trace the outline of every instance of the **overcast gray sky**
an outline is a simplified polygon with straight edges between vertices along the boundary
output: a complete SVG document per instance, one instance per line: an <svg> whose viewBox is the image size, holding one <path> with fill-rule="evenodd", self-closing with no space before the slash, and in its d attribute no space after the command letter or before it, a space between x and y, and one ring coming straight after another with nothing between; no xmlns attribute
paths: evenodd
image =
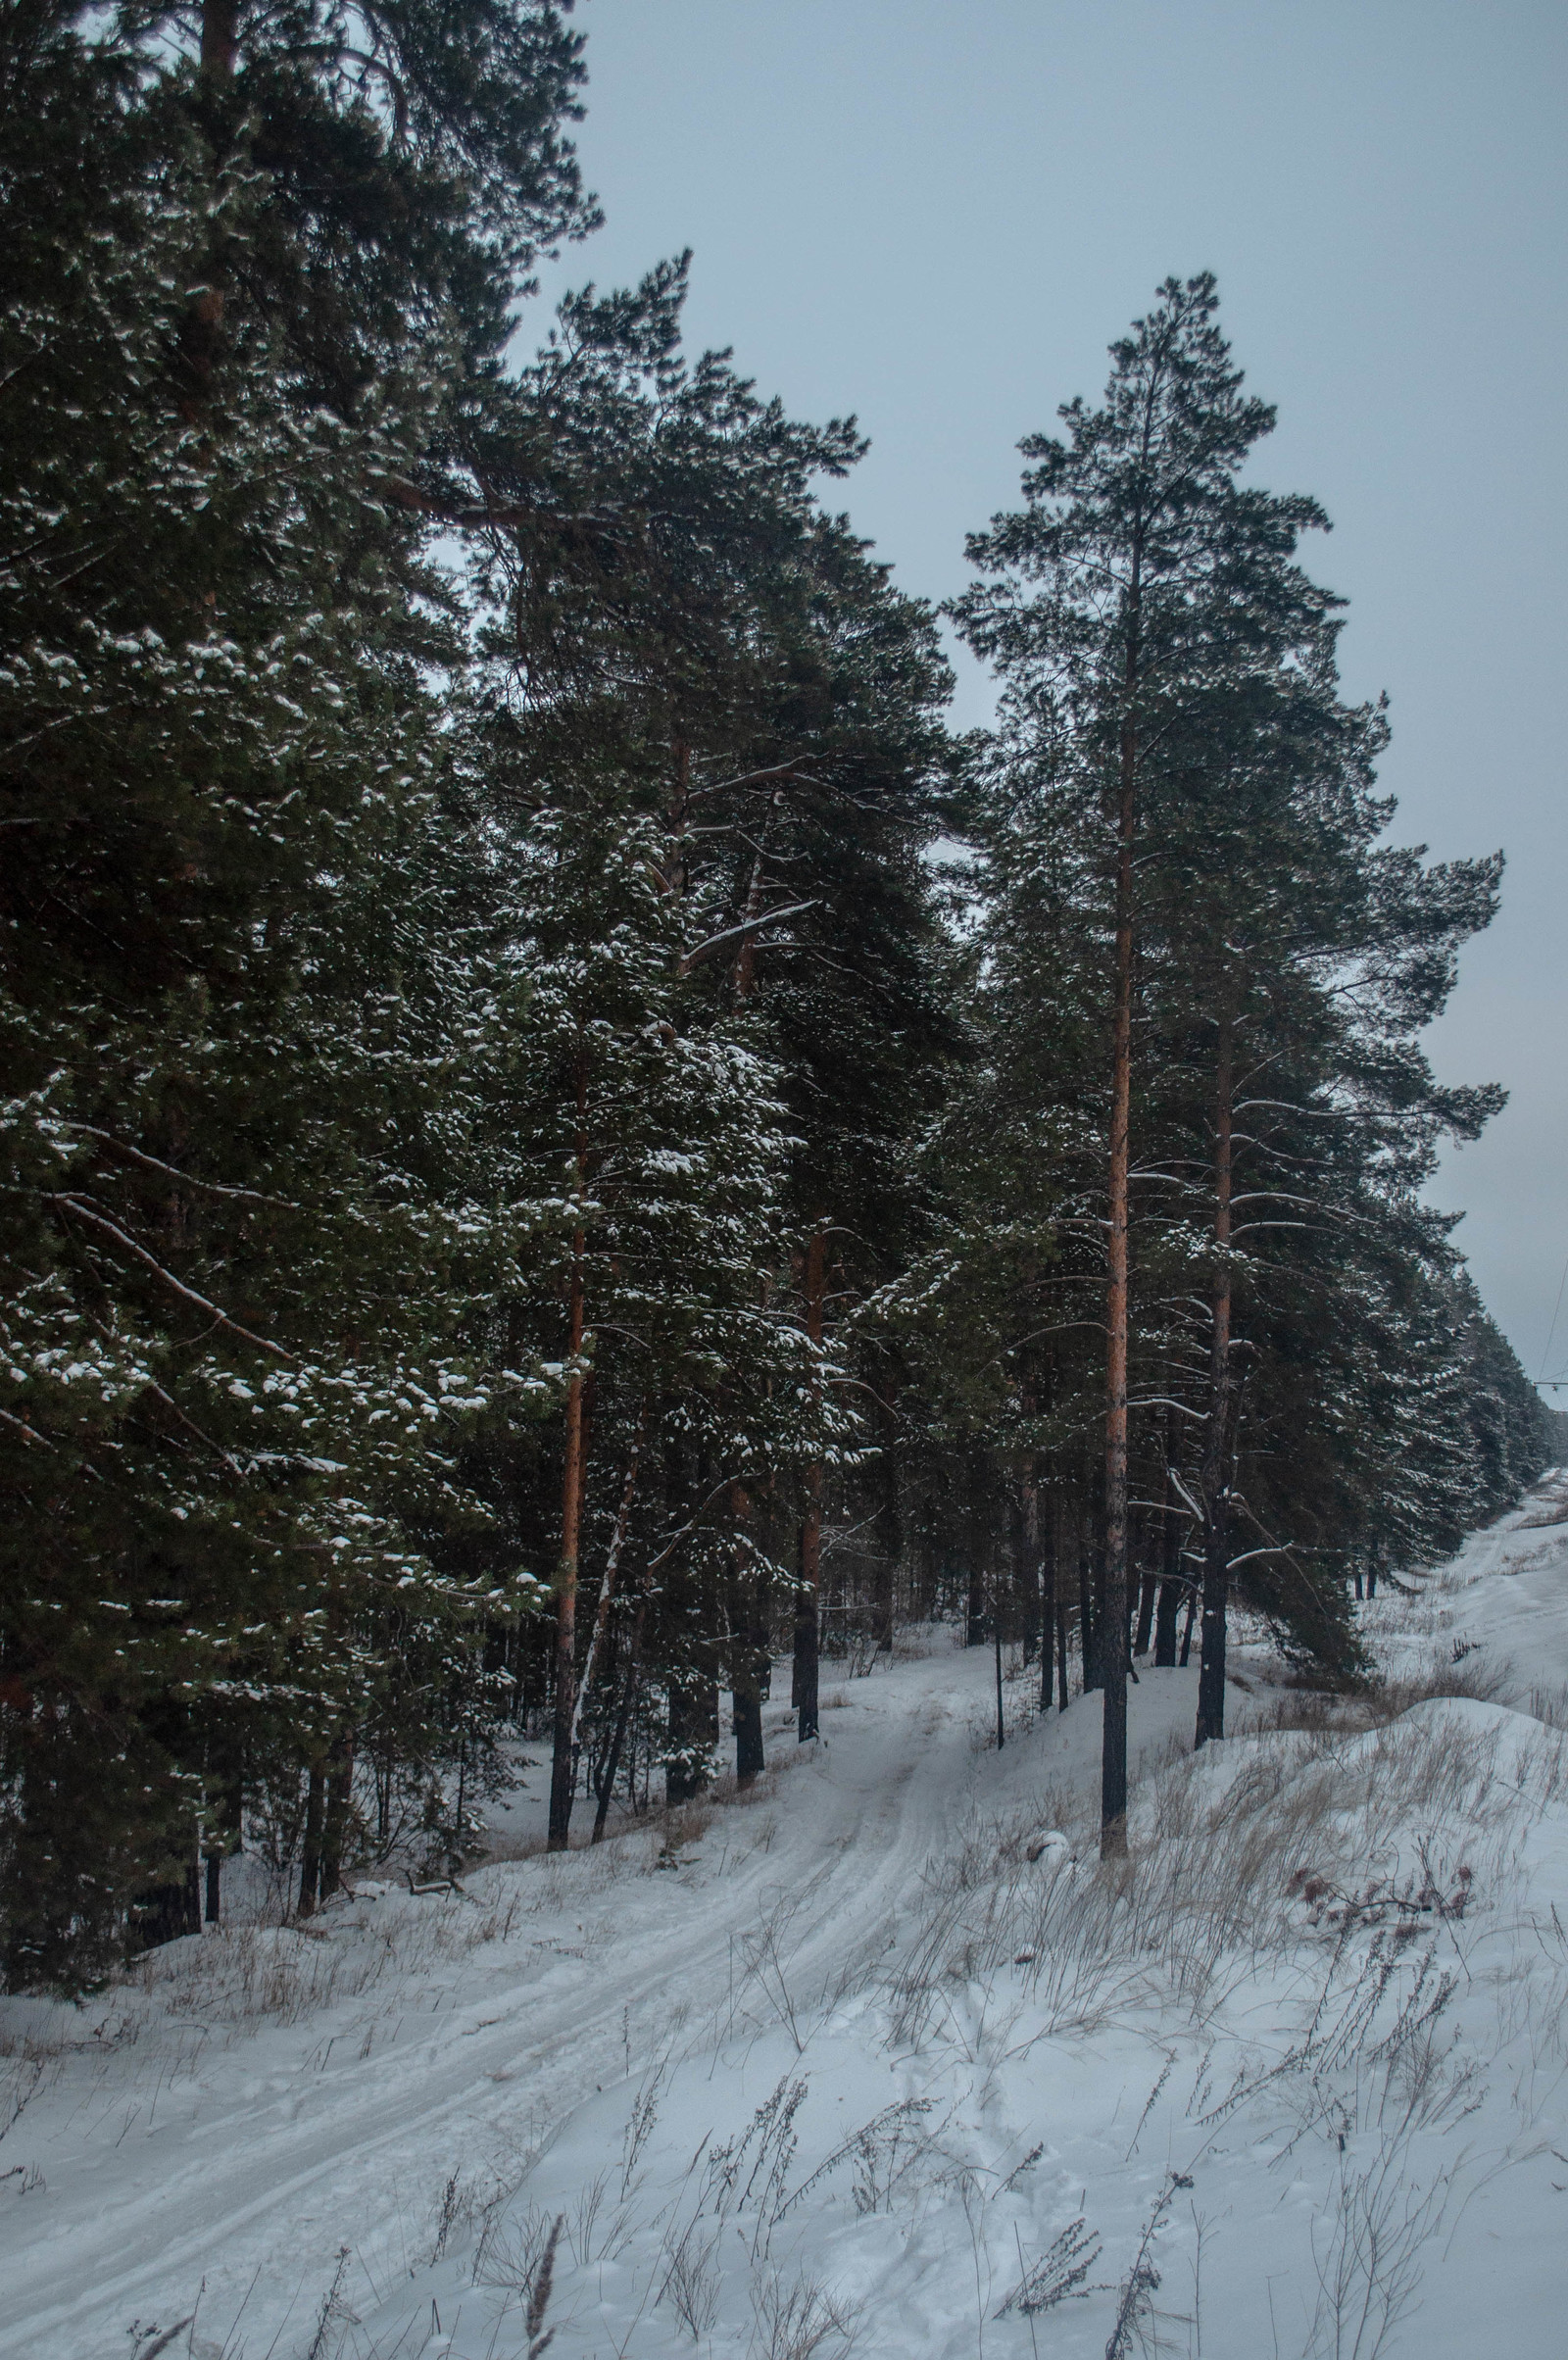
<svg viewBox="0 0 1568 2360"><path fill-rule="evenodd" d="M1106 348L1168 274L1214 269L1236 356L1281 418L1256 472L1275 486L1315 493L1337 527L1307 551L1314 571L1351 601L1343 661L1350 693L1390 692L1396 738L1382 779L1400 799L1395 833L1445 856L1507 850L1503 912L1466 957L1457 995L1430 1044L1445 1078L1502 1081L1511 1105L1480 1143L1448 1157L1435 1195L1468 1213L1459 1234L1483 1291L1533 1377L1540 1369L1568 1247L1568 992L1561 922L1568 859L1564 598L1568 8L1523 0L579 0L591 77L579 150L608 225L545 283L623 283L661 256L693 246L692 342L734 346L738 364L804 418L856 412L873 444L844 499L906 588L939 600L963 582L962 536L1016 493L1018 438L1104 381ZM985 717L985 682L967 669L958 720ZM1568 1300L1546 1374L1568 1370Z"/></svg>

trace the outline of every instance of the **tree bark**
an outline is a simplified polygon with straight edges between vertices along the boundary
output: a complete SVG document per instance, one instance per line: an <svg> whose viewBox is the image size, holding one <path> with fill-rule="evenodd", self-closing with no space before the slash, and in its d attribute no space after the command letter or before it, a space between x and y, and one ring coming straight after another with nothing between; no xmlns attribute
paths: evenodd
<svg viewBox="0 0 1568 2360"><path fill-rule="evenodd" d="M1004 1691L1003 1643L1003 1620L1000 1598L996 1593L994 1584L993 1636L994 1640L997 1723L997 1742L999 1753L1004 1746L1005 1733Z"/></svg>
<svg viewBox="0 0 1568 2360"><path fill-rule="evenodd" d="M1040 1639L1040 1607L1042 1573L1040 1501L1038 1486L1032 1468L1022 1483L1016 1522L1017 1542L1014 1554L1014 1588L1019 1617L1023 1663L1026 1667L1033 1662Z"/></svg>
<svg viewBox="0 0 1568 2360"><path fill-rule="evenodd" d="M1209 1419L1201 1476L1204 1555L1201 1617L1201 1658L1195 1750L1212 1739L1223 1739L1229 1569L1229 1536L1234 1385L1231 1373L1232 1282L1229 1253L1232 1229L1233 1003L1227 990L1219 1000L1216 1066L1214 1172L1215 1200L1214 1236L1216 1253L1212 1296Z"/></svg>
<svg viewBox="0 0 1568 2360"><path fill-rule="evenodd" d="M310 1916L316 1910L319 1890L320 1876L324 1783L320 1767L313 1764L308 1773L307 1798L297 1914L301 1917Z"/></svg>
<svg viewBox="0 0 1568 2360"><path fill-rule="evenodd" d="M798 1742L804 1743L818 1737L819 1697L819 1601L822 1474L820 1461L807 1469L805 1508L800 1529L796 1609L794 1700L798 1710ZM807 1334L818 1351L823 1341L824 1319L826 1227L819 1221L808 1246L805 1268Z"/></svg>
<svg viewBox="0 0 1568 2360"><path fill-rule="evenodd" d="M872 1638L876 1651L890 1650L893 1639L896 1574L903 1550L897 1458L895 1450L896 1420L891 1414L884 1414L883 1494L878 1513L878 1550L873 1570Z"/></svg>
<svg viewBox="0 0 1568 2360"><path fill-rule="evenodd" d="M768 1639L761 1576L754 1562L749 1574L737 1560L730 1581L732 1732L736 1746L736 1787L749 1786L765 1768L762 1723L762 1672ZM743 1529L750 1516L750 1502L741 1484L731 1487L732 1512L738 1529Z"/></svg>
<svg viewBox="0 0 1568 2360"><path fill-rule="evenodd" d="M641 1643L647 1602L645 1598L640 1600L634 1621L624 1683L609 1752L596 1786L597 1805L591 1840L594 1844L602 1842L638 1684Z"/></svg>
<svg viewBox="0 0 1568 2360"><path fill-rule="evenodd" d="M1161 1570L1155 1617L1154 1657L1155 1667L1174 1668L1176 1661L1178 1619L1182 1589L1181 1573L1182 1522L1175 1479L1177 1413L1173 1408L1167 1412L1166 1437L1166 1472L1161 1551Z"/></svg>
<svg viewBox="0 0 1568 2360"><path fill-rule="evenodd" d="M1059 1510L1054 1500L1049 1516L1041 1517L1038 1486L1034 1486L1034 1514L1040 1543L1040 1609L1041 1711L1045 1712L1052 1705L1055 1667L1057 1608L1057 1549Z"/></svg>
<svg viewBox="0 0 1568 2360"><path fill-rule="evenodd" d="M686 853L690 811L690 747L677 735L673 745L675 773L671 791L669 820L670 852L669 891L677 897L684 895L686 884Z"/></svg>
<svg viewBox="0 0 1568 2360"><path fill-rule="evenodd" d="M1094 1607L1092 1574L1092 1542L1087 1530L1080 1521L1077 1534L1078 1577L1080 1620L1080 1646L1083 1693L1087 1695L1100 1686L1098 1663L1098 1636Z"/></svg>
<svg viewBox="0 0 1568 2360"><path fill-rule="evenodd" d="M236 0L204 0L202 11L200 63L202 74L216 80L226 82L232 80L237 62L238 39Z"/></svg>
<svg viewBox="0 0 1568 2360"><path fill-rule="evenodd" d="M1104 1563L1101 1618L1101 1677L1103 1693L1102 1765L1102 1857L1124 1857L1127 1847L1127 1679L1126 1674L1127 1572L1130 1101L1134 936L1133 870L1137 739L1130 711L1121 733L1116 851L1115 959L1107 1219L1106 1377ZM1138 684L1137 574L1134 570L1126 683L1129 706Z"/></svg>
<svg viewBox="0 0 1568 2360"><path fill-rule="evenodd" d="M1132 1648L1134 1658L1148 1652L1151 1645L1157 1582L1157 1577L1152 1570L1146 1569L1141 1578L1137 1623Z"/></svg>
<svg viewBox="0 0 1568 2360"><path fill-rule="evenodd" d="M322 1836L320 1893L323 1899L341 1889L342 1859L349 1822L353 1769L353 1740L346 1732L335 1739L327 1760L326 1795Z"/></svg>
<svg viewBox="0 0 1568 2360"><path fill-rule="evenodd" d="M552 1852L567 1849L575 1778L575 1617L584 1472L582 1350L585 1330L585 1232L574 1230L568 1279L568 1375L565 1410L561 1558L556 1581L557 1606L553 1753L547 1846ZM585 1189L587 1174L586 1065L579 1054L576 1088L576 1173L579 1198Z"/></svg>
<svg viewBox="0 0 1568 2360"><path fill-rule="evenodd" d="M573 1768L580 1759L582 1717L599 1659L604 1649L615 1591L618 1568L629 1527L646 1426L647 1404L646 1396L641 1401L616 1521L603 1570L593 1628L574 1702L570 1738Z"/></svg>
<svg viewBox="0 0 1568 2360"><path fill-rule="evenodd" d="M204 1836L205 1877L205 1919L209 1925L221 1922L221 1875L223 1858L241 1849L243 1821L243 1757L235 1750L214 1788L215 1816Z"/></svg>
<svg viewBox="0 0 1568 2360"><path fill-rule="evenodd" d="M1056 1610L1057 1687L1057 1705L1059 1711L1065 1711L1069 1703L1068 1638L1067 1609L1064 1597L1058 1588Z"/></svg>
<svg viewBox="0 0 1568 2360"><path fill-rule="evenodd" d="M965 1623L965 1647L983 1647L987 1636L986 1621L986 1601L984 1569L980 1560L975 1534L971 1530Z"/></svg>
<svg viewBox="0 0 1568 2360"><path fill-rule="evenodd" d="M1189 1586L1187 1594L1187 1611L1179 1657L1179 1668L1186 1669L1189 1663L1196 1619L1198 1593L1197 1586Z"/></svg>

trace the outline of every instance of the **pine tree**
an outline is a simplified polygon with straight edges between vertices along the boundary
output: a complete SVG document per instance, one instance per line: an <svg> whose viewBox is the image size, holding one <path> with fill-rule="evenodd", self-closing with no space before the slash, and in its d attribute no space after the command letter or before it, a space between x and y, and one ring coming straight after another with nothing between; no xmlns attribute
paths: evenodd
<svg viewBox="0 0 1568 2360"><path fill-rule="evenodd" d="M523 830L567 774L581 778L665 901L667 1022L680 1040L734 1031L760 1061L758 1113L776 1093L793 1135L779 1233L796 1239L794 1268L758 1273L777 1318L793 1293L809 1380L809 1421L824 1436L844 1427L846 1396L822 1377L824 1293L835 1242L849 1233L887 1253L904 1184L902 1139L929 1085L917 1058L944 1022L933 963L939 936L918 851L936 824L932 781L944 745L935 715L947 685L925 611L898 597L842 522L821 516L814 482L843 472L861 448L851 422L802 427L737 378L721 354L687 362L678 342L685 264L662 268L630 294L571 298L550 345L453 465L444 499L476 534L498 736L510 748L497 789ZM760 1729L757 1691L762 1596L797 1594L803 1656L810 1664L826 1464L776 1466L760 1487L740 1465L708 1469L706 1450L662 1451L666 1485L726 1499L735 1520L694 1614L698 1625L728 1621L743 1766L755 1768ZM795 1543L780 1560L784 1492L800 1492ZM808 1667L800 1730L815 1733L814 1676ZM711 1690L713 1650L705 1645L698 1682Z"/></svg>
<svg viewBox="0 0 1568 2360"><path fill-rule="evenodd" d="M349 250L325 217L377 156L406 180L418 159L326 63L280 64L276 29L242 18L200 65L172 63L163 21L128 13L80 37L70 17L39 11L8 21L5 312L6 877L7 1570L3 1651L9 1972L80 1977L113 1953L134 1892L163 1884L152 1923L178 1931L198 1829L220 1850L241 1784L280 1773L341 1783L348 1736L388 1695L374 1633L395 1621L449 1656L480 1595L510 1613L528 1592L444 1577L423 1544L483 1511L455 1492L439 1445L478 1413L458 1330L474 1262L503 1250L495 1219L473 1220L463 1110L441 1104L456 1054L483 1060L488 991L437 878L462 889L427 680L457 653L439 581L418 564L420 525L397 506L440 417L451 334L434 317L461 276L510 279L523 246L486 263L501 221L448 185L439 263L362 230L368 271L392 273L356 327ZM515 221L560 221L571 172L550 127L566 94L544 81L530 139L549 153ZM265 129L280 110L337 151L337 179L318 153L312 216ZM418 284L431 298L422 334L396 331ZM344 358L359 332L367 363L348 397ZM436 186L441 131L417 168Z"/></svg>
<svg viewBox="0 0 1568 2360"><path fill-rule="evenodd" d="M1298 533L1324 520L1314 505L1240 487L1236 470L1274 414L1242 396L1205 279L1162 288L1159 308L1120 346L1104 409L1068 408L1066 441L1029 443L1028 506L970 547L989 578L958 607L960 621L1004 676L1003 725L977 774L972 820L983 853L976 981L985 1056L943 1136L972 1362L1010 1388L1019 1514L1043 1478L1083 1496L1066 1443L1090 1416L1084 1254L1105 1217L1098 1173L1109 1165L1109 1387L1102 1577L1083 1598L1085 1683L1105 1682L1104 1844L1115 1851L1124 1780L1124 1668L1134 1549L1146 1551L1137 1639L1147 1642L1161 1598L1159 1655L1173 1661L1182 1562L1202 1564L1203 1641L1198 1742L1222 1733L1227 1601L1233 1562L1296 1646L1343 1676L1358 1662L1342 1572L1321 1567L1348 1543L1349 1494L1334 1499L1312 1427L1329 1409L1313 1379L1333 1358L1324 1321L1353 1328L1375 1240L1411 1237L1400 1257L1438 1266L1411 1205L1441 1136L1473 1137L1498 1094L1439 1091L1413 1040L1451 987L1457 947L1495 906L1496 860L1434 868L1377 842L1393 809L1372 790L1384 715L1341 703L1334 665L1338 603L1295 564ZM1040 1589L1045 1563L1037 1520L1021 1595ZM1150 1509L1124 1513L1132 1466Z"/></svg>
<svg viewBox="0 0 1568 2360"><path fill-rule="evenodd" d="M1211 276L1163 285L1156 309L1115 347L1104 408L1065 407L1066 439L1026 439L1025 508L970 541L970 557L987 576L956 609L970 644L996 661L1009 691L1009 714L1039 742L1047 739L1066 797L1101 835L1110 935L1106 1306L1107 1361L1103 1614L1105 1618L1102 1849L1125 1849L1127 1568L1130 1139L1136 938L1135 863L1159 837L1164 813L1150 792L1150 760L1196 694L1290 643L1324 603L1292 561L1298 532L1323 520L1314 504L1243 488L1238 473L1274 413L1247 396L1213 318L1218 303Z"/></svg>

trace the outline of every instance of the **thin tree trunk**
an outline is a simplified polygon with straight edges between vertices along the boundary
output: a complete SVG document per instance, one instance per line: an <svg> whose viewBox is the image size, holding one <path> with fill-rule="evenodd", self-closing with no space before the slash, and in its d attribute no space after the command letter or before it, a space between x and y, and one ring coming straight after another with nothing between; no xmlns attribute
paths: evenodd
<svg viewBox="0 0 1568 2360"><path fill-rule="evenodd" d="M1003 1621L1000 1598L994 1578L993 1591L994 1601L993 1624L997 1719L997 1742L999 1753L1004 1747L1005 1740L1004 1697L1003 1638Z"/></svg>
<svg viewBox="0 0 1568 2360"><path fill-rule="evenodd" d="M216 1820L207 1833L205 1843L205 1919L210 1925L221 1922L221 1874L223 1858L241 1848L243 1818L243 1755L232 1756L227 1771L218 1782L215 1799L217 1803Z"/></svg>
<svg viewBox="0 0 1568 2360"><path fill-rule="evenodd" d="M1098 1662L1098 1637L1092 1593L1092 1543L1088 1532L1080 1521L1077 1538L1080 1625L1080 1646L1083 1693L1087 1695L1100 1686Z"/></svg>
<svg viewBox="0 0 1568 2360"><path fill-rule="evenodd" d="M1146 1570L1141 1578L1137 1625L1131 1652L1135 1659L1149 1651L1151 1644L1157 1583L1157 1578L1153 1570Z"/></svg>
<svg viewBox="0 0 1568 2360"><path fill-rule="evenodd" d="M594 1844L603 1840L610 1806L639 1680L640 1649L647 1603L646 1597L639 1601L633 1627L625 1677L609 1753L600 1778L596 1783L597 1806L591 1840ZM635 1769L633 1764L632 1778L634 1787Z"/></svg>
<svg viewBox="0 0 1568 2360"><path fill-rule="evenodd" d="M820 1461L807 1469L805 1510L800 1529L796 1612L794 1699L798 1709L798 1742L804 1743L818 1737L819 1697L819 1601L822 1474ZM807 1250L805 1272L807 1333L818 1351L823 1341L824 1315L826 1227L819 1220Z"/></svg>
<svg viewBox="0 0 1568 2360"><path fill-rule="evenodd" d="M759 1574L754 1566L749 1577L738 1561L731 1572L729 1591L731 1653L732 1733L736 1744L736 1787L750 1785L765 1766L761 1710L761 1649L759 1627L762 1620ZM732 1512L738 1528L743 1528L750 1515L750 1503L741 1484L731 1486Z"/></svg>
<svg viewBox="0 0 1568 2360"><path fill-rule="evenodd" d="M568 1374L565 1418L561 1557L557 1578L553 1759L547 1844L550 1852L567 1849L575 1778L575 1617L584 1475L582 1349L585 1329L585 1232L579 1227L573 1234L568 1285ZM586 1186L586 1063L579 1053L577 1071L576 1175L579 1197Z"/></svg>
<svg viewBox="0 0 1568 2360"><path fill-rule="evenodd" d="M972 1530L966 1600L965 1647L981 1647L986 1641L986 1601L984 1569L980 1561L974 1534Z"/></svg>
<svg viewBox="0 0 1568 2360"><path fill-rule="evenodd" d="M1223 1735L1229 1572L1229 1509L1234 1388L1231 1373L1232 1282L1229 1254L1232 1226L1233 1004L1227 988L1219 1003L1215 1109L1215 1266L1212 1294L1210 1405L1201 1478L1204 1552L1201 1620L1201 1659L1195 1749Z"/></svg>
<svg viewBox="0 0 1568 2360"><path fill-rule="evenodd" d="M1187 1611L1179 1657L1179 1668L1188 1668L1195 1627L1198 1598L1198 1587L1189 1583L1187 1590Z"/></svg>
<svg viewBox="0 0 1568 2360"><path fill-rule="evenodd" d="M646 1426L647 1402L645 1395L639 1405L639 1412L615 1525L606 1558L589 1645L576 1692L569 1742L574 1765L580 1757L582 1719L608 1631L619 1565L629 1527Z"/></svg>
<svg viewBox="0 0 1568 2360"><path fill-rule="evenodd" d="M1182 1587L1180 1572L1182 1542L1182 1522L1175 1481L1177 1411L1167 1411L1165 1499L1161 1549L1161 1570L1155 1617L1154 1659L1156 1667L1174 1668L1176 1662L1178 1619Z"/></svg>
<svg viewBox="0 0 1568 2360"><path fill-rule="evenodd" d="M1068 1623L1065 1598L1058 1589L1056 1611L1056 1641L1058 1673L1057 1699L1058 1710L1065 1712L1070 1700L1069 1689Z"/></svg>
<svg viewBox="0 0 1568 2360"><path fill-rule="evenodd" d="M798 1742L804 1743L818 1736L819 1691L819 1630L818 1594L820 1563L820 1518L821 1467L814 1465L806 1472L806 1511L800 1526L792 1695L798 1713Z"/></svg>
<svg viewBox="0 0 1568 2360"><path fill-rule="evenodd" d="M346 1732L335 1739L328 1756L326 1797L322 1839L320 1892L323 1899L341 1889L342 1859L349 1822L353 1769L353 1739Z"/></svg>
<svg viewBox="0 0 1568 2360"><path fill-rule="evenodd" d="M1041 1563L1040 1605L1041 1709L1043 1713L1052 1705L1056 1652L1057 1599L1057 1564L1059 1522L1059 1506L1054 1498L1050 1516L1041 1519L1037 1488L1035 1494L1035 1517L1041 1536Z"/></svg>
<svg viewBox="0 0 1568 2360"><path fill-rule="evenodd" d="M1039 1490L1032 1468L1022 1484L1018 1522L1018 1546L1015 1551L1014 1584L1020 1606L1023 1666L1033 1663L1040 1639L1041 1556L1041 1527Z"/></svg>
<svg viewBox="0 0 1568 2360"><path fill-rule="evenodd" d="M1121 735L1117 826L1114 993L1107 1218L1106 1378L1104 1560L1101 1620L1100 1673L1103 1692L1102 1766L1102 1857L1123 1857L1127 1849L1127 1673L1126 1669L1128 1441L1129 1224L1131 1034L1134 951L1133 869L1137 746L1135 726L1129 711ZM1129 705L1138 685L1138 575L1134 570L1126 683Z"/></svg>
<svg viewBox="0 0 1568 2360"><path fill-rule="evenodd" d="M897 1458L895 1450L896 1419L884 1413L883 1495L878 1513L878 1551L873 1568L872 1638L876 1651L892 1649L896 1579L903 1544Z"/></svg>
<svg viewBox="0 0 1568 2360"><path fill-rule="evenodd" d="M319 1765L312 1765L308 1774L307 1798L298 1902L298 1916L307 1917L314 1913L318 1901L320 1878L324 1782Z"/></svg>
<svg viewBox="0 0 1568 2360"><path fill-rule="evenodd" d="M765 865L770 836L786 790L782 781L772 795L758 842L742 915L742 932L736 958L734 988L736 1002L743 1002L749 997L755 981L759 927L765 880Z"/></svg>
<svg viewBox="0 0 1568 2360"><path fill-rule="evenodd" d="M670 849L670 891L677 897L684 895L686 884L686 852L690 813L690 747L677 736L673 745L675 774L671 792L669 819Z"/></svg>

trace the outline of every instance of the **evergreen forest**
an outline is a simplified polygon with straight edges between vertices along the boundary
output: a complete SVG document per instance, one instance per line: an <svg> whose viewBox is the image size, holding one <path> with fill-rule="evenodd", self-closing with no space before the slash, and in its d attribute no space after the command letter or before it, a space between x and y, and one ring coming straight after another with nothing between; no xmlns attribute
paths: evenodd
<svg viewBox="0 0 1568 2360"><path fill-rule="evenodd" d="M1377 775L1390 718L1344 694L1316 501L1264 488L1273 413L1234 360L1210 275L1172 276L1111 349L1102 391L1044 387L1013 508L975 524L967 589L944 614L903 590L840 505L865 442L854 418L808 423L682 330L687 257L542 313L536 270L597 225L572 144L588 58L568 0L8 0L0 25L0 1979L73 1991L222 1910L224 1861L261 1850L308 1917L359 1867L458 1870L523 1758L548 1785L551 1847L764 1767L763 1702L789 1676L799 1743L817 1738L822 1663L870 1660L908 1624L941 1621L1031 1667L1041 1713L1102 1691L1102 1849L1126 1849L1128 1685L1140 1662L1201 1661L1195 1745L1225 1736L1227 1624L1261 1617L1306 1685L1351 1691L1367 1677L1353 1601L1442 1557L1519 1496L1552 1456L1549 1422L1424 1189L1446 1146L1477 1137L1502 1094L1439 1084L1421 1043L1500 893L1501 856L1436 863L1402 841ZM953 728L947 631L992 668L995 724Z"/></svg>

